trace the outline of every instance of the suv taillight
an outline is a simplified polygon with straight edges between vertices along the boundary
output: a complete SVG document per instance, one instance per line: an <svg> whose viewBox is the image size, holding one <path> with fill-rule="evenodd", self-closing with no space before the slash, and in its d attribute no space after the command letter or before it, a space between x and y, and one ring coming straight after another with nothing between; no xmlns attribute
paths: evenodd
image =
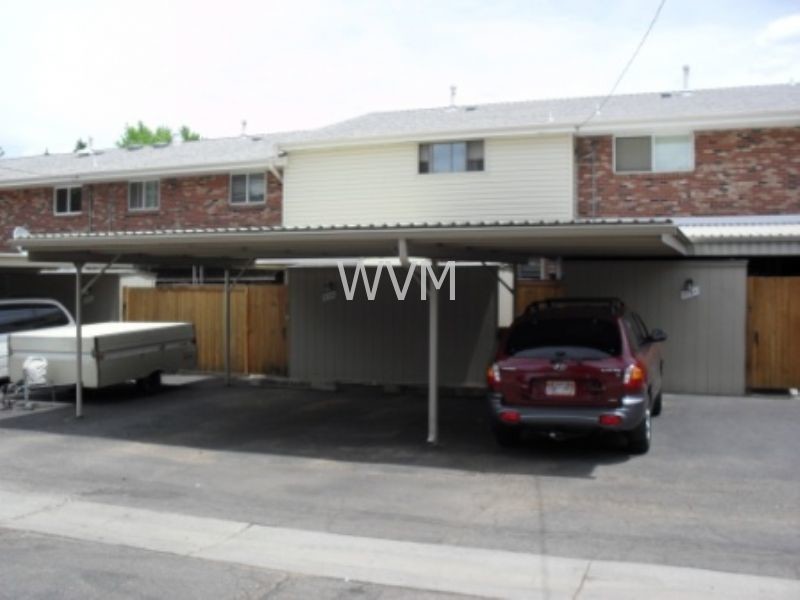
<svg viewBox="0 0 800 600"><path fill-rule="evenodd" d="M489 388L493 391L499 391L499 388L501 380L500 369L497 363L493 363L492 365L488 367L486 376L487 378L487 384Z"/></svg>
<svg viewBox="0 0 800 600"><path fill-rule="evenodd" d="M626 392L635 393L641 392L644 388L646 380L646 372L644 367L641 363L637 362L628 366L624 372L623 381L623 386Z"/></svg>

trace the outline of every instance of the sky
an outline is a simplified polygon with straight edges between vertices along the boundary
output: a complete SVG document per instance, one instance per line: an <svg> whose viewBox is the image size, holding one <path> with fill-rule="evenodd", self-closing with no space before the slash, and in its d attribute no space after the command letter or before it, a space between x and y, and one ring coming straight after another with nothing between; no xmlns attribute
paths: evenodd
<svg viewBox="0 0 800 600"><path fill-rule="evenodd" d="M457 85L457 102L466 104L608 93L654 14L660 0L317 0L201 1L27 0L23 2L5 1L0 8L0 145L6 157L71 151L77 139L92 137L95 148L113 146L127 123L191 127L205 137L239 136L245 119L248 133L313 128L368 112L447 105L450 85ZM679 89L683 64L691 66L690 87L701 88L800 81L800 0L667 0L657 23L617 93Z"/></svg>

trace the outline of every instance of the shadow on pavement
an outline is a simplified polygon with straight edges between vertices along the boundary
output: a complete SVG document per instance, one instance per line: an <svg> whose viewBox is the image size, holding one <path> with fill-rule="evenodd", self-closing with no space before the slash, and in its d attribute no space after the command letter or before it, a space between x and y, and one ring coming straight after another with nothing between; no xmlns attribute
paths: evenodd
<svg viewBox="0 0 800 600"><path fill-rule="evenodd" d="M228 388L216 379L179 386L167 386L159 393L145 397L133 386L121 386L85 394L83 419L75 419L70 405L61 410L27 413L0 421L0 428L95 437L227 451L273 454L341 461L458 469L469 471L590 478L596 465L620 463L628 459L622 440L607 436L555 441L539 436L529 436L520 448L502 449L495 445L483 397L444 397L440 399L440 445L434 448L425 443L427 428L427 399L417 393L385 393L379 389L362 387L331 392L273 386L257 387L239 382Z"/></svg>

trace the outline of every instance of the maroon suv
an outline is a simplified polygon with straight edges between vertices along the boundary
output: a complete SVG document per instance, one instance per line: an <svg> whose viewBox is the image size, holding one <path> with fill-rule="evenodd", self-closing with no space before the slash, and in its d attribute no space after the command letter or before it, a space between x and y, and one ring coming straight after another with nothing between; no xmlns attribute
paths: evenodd
<svg viewBox="0 0 800 600"><path fill-rule="evenodd" d="M623 432L627 438L629 452L644 453L649 450L651 435L651 417L660 413L662 405L662 369L661 344L667 336L658 329L648 330L641 318L616 298L594 299L559 299L533 303L514 322L499 347L495 361L488 369L489 400L493 415L493 428L499 444L506 446L517 444L524 428L556 434L563 432L601 430Z"/></svg>

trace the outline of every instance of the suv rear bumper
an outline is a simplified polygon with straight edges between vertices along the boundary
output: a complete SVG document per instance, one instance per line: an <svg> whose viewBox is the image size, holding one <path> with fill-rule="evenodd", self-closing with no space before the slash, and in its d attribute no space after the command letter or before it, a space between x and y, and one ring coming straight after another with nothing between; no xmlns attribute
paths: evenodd
<svg viewBox="0 0 800 600"><path fill-rule="evenodd" d="M605 408L588 407L526 406L511 406L503 404L503 396L497 393L490 393L488 399L495 423L505 426L521 426L540 429L587 430L599 429L613 431L630 431L640 424L645 415L648 405L646 396L625 396L620 406ZM617 425L603 425L599 420L602 415L618 415L621 420ZM502 414L508 412L519 413L518 423L509 423L501 418Z"/></svg>

